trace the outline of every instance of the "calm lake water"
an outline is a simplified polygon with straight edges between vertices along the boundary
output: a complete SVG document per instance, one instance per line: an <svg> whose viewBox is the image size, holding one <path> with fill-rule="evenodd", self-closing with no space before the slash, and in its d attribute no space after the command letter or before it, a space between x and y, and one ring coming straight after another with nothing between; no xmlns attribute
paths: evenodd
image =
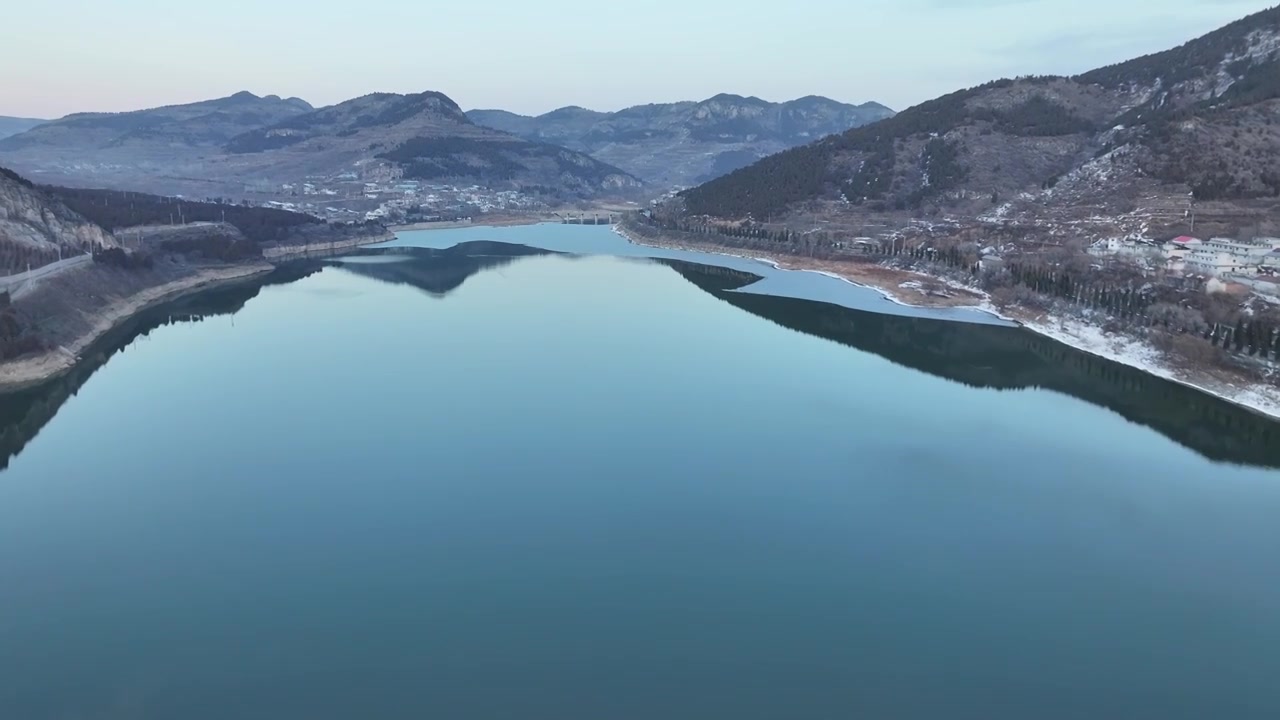
<svg viewBox="0 0 1280 720"><path fill-rule="evenodd" d="M0 402L0 619L0 718L314 719L363 718L1280 718L1280 433L1276 425L1204 396L971 314L961 323L895 305L846 283L742 261L672 253L651 261L601 228L541 227L409 233L387 247L291 268L263 284L230 288L156 309L109 338L75 374ZM554 255L519 245L605 256Z"/></svg>

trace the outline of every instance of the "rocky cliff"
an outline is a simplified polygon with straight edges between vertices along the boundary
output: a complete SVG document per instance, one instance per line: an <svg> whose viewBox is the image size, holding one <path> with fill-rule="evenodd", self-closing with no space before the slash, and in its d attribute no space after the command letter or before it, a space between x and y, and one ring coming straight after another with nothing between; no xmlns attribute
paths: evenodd
<svg viewBox="0 0 1280 720"><path fill-rule="evenodd" d="M116 242L111 234L68 208L64 203L37 188L24 178L4 168L0 168L0 274L16 273L73 255L115 246Z"/></svg>

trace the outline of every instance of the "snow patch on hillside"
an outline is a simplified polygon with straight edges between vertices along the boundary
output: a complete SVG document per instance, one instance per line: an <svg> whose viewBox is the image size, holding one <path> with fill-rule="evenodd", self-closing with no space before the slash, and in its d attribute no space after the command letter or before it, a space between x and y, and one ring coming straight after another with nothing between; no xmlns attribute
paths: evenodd
<svg viewBox="0 0 1280 720"><path fill-rule="evenodd" d="M1013 203L1007 202L979 217L979 221L989 223L998 223L1009 218L1010 214L1014 207Z"/></svg>

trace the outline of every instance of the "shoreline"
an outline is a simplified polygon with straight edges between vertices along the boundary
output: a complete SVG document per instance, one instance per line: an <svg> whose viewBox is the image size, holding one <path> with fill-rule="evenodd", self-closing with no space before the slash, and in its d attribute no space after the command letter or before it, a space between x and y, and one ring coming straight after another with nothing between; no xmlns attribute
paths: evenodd
<svg viewBox="0 0 1280 720"><path fill-rule="evenodd" d="M1147 342L1122 336L1108 335L1100 328L1077 319L1046 315L1032 317L1026 313L1014 316L1001 311L991 304L989 296L976 290L966 289L977 301L967 305L944 305L909 302L891 289L871 282L868 274L855 279L834 271L808 266L802 257L783 263L772 257L733 253L731 249L711 244L710 249L679 244L638 240L620 226L615 225L614 231L630 243L640 246L683 250L756 260L783 269L811 272L839 279L859 287L875 290L889 301L903 306L928 308L947 307L971 307L1072 348L1149 374L1212 396L1269 419L1280 421L1280 389L1258 384L1242 388L1218 378L1206 379L1207 373L1198 373L1199 377L1191 378L1166 363L1162 352ZM956 290L953 285L936 278L931 279ZM904 275L926 275L897 270Z"/></svg>
<svg viewBox="0 0 1280 720"><path fill-rule="evenodd" d="M393 234L400 232L459 229L474 227L509 227L542 224L552 222L559 222L551 216L539 217L506 216L492 219L465 221L451 221L425 222L388 226L388 231Z"/></svg>
<svg viewBox="0 0 1280 720"><path fill-rule="evenodd" d="M853 267L865 270L875 265L856 263L807 263L804 258L781 258L732 252L723 246L695 247L673 242L640 241L616 224L612 230L628 242L639 246L681 250L753 260L778 268L826 275L859 287L876 291L888 301L911 308L970 307L1080 351L1189 387L1270 419L1280 420L1280 389L1257 383L1238 384L1202 371L1189 378L1187 371L1169 366L1162 352L1147 342L1134 338L1104 333L1101 328L1078 319L1045 314L1003 311L995 307L985 293L951 284L923 274L882 268L851 277L840 271ZM14 392L37 386L70 372L81 361L80 354L100 338L146 309L181 297L252 279L276 269L269 261L252 264L200 270L191 276L143 290L97 311L92 330L74 341L39 355L0 363L0 393ZM918 283L908 288L926 300L921 303L910 302L884 282L921 277L968 296L960 302L942 302L922 292ZM384 241L380 239L361 238L350 243L309 245L275 259L304 257ZM518 225L538 224L531 219Z"/></svg>
<svg viewBox="0 0 1280 720"><path fill-rule="evenodd" d="M21 358L0 364L0 393L11 393L35 387L66 374L75 368L81 360L80 354L104 336L138 314L150 308L185 296L250 280L274 271L276 267L267 263L252 264L200 270L191 276L146 289L107 305L96 313L92 329L68 345L63 345L39 355Z"/></svg>
<svg viewBox="0 0 1280 720"><path fill-rule="evenodd" d="M377 236L362 236L336 241L295 245L277 246L263 249L263 259L269 262L276 260L290 260L315 256L322 256L358 247L380 243L395 239L395 232L388 228L387 232Z"/></svg>
<svg viewBox="0 0 1280 720"><path fill-rule="evenodd" d="M1260 383L1251 383L1241 387L1203 371L1196 373L1197 377L1187 377L1187 371L1169 366L1161 351L1148 342L1135 338L1107 334L1099 327L1075 318L1068 318L1047 314L1034 318L1026 317L1020 318L1004 315L993 307L982 307L984 311L1016 323L1021 327L1080 351L1133 368L1170 382L1199 391L1266 418L1280 421L1280 389Z"/></svg>
<svg viewBox="0 0 1280 720"><path fill-rule="evenodd" d="M0 363L0 395L16 392L38 386L68 373L81 362L81 353L103 337L140 313L157 305L204 291L223 287L271 273L278 267L275 263L325 256L354 248L388 241L395 238L394 232L388 230L376 236L365 235L334 241L264 248L262 258L250 263L199 269L190 276L141 290L131 295L123 297L93 312L93 326L88 332L73 341L38 355L22 357Z"/></svg>
<svg viewBox="0 0 1280 720"><path fill-rule="evenodd" d="M633 245L746 259L764 263L780 270L808 272L826 276L878 293L887 301L906 307L941 309L948 308L972 308L987 311L983 305L987 300L984 293L921 273L854 261L825 261L795 256L752 253L710 243L704 246L634 238L620 225L614 224L613 231ZM892 290L885 285L896 283L896 287Z"/></svg>

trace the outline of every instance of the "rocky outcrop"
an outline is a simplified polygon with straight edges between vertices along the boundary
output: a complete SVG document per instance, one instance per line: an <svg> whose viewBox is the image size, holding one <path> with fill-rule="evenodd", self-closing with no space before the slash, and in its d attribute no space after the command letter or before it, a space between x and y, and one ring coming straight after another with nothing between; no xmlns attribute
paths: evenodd
<svg viewBox="0 0 1280 720"><path fill-rule="evenodd" d="M111 234L72 211L61 202L47 194L16 174L0 168L0 273L9 274L55 261L61 257L116 246L116 240Z"/></svg>

